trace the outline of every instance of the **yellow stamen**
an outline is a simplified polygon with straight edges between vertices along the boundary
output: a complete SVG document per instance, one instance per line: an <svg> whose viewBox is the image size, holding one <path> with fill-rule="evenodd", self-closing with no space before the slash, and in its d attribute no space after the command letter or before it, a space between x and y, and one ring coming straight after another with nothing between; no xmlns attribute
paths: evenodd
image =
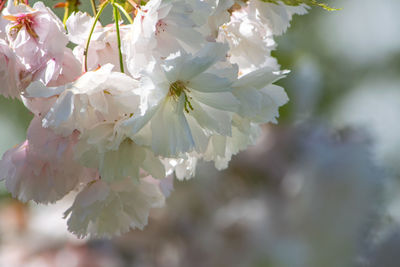
<svg viewBox="0 0 400 267"><path fill-rule="evenodd" d="M169 91L168 95L173 98L177 101L178 99L181 95L183 92L185 99L184 108L187 113L189 113L190 110L194 110L194 109L190 101L191 97L188 97L187 93L191 92L190 91L186 86L186 84L182 81L178 80L170 84Z"/></svg>

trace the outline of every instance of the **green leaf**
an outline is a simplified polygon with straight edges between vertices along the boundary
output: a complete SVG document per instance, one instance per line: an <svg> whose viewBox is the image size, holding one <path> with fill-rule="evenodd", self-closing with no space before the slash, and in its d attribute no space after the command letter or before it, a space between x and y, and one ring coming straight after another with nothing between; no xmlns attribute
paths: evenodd
<svg viewBox="0 0 400 267"><path fill-rule="evenodd" d="M268 3L279 4L280 1L286 5L293 6L297 6L303 4L305 4L311 6L318 6L324 8L325 10L332 11L336 11L341 9L332 8L327 5L327 4L319 2L316 0L260 0L260 1Z"/></svg>

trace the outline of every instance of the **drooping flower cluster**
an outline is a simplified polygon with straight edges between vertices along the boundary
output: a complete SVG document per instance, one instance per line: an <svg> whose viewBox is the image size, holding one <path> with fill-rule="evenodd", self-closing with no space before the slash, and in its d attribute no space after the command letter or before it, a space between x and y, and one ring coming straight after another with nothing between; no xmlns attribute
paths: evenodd
<svg viewBox="0 0 400 267"><path fill-rule="evenodd" d="M256 142L262 123L277 123L278 109L289 100L284 90L273 83L286 75L271 55L271 51L276 48L273 36L282 34L288 27L293 14L305 14L309 6L299 3L292 7L283 2L254 0L150 0L138 5L133 1L102 1L95 18L83 12L72 13L68 9L63 24L44 3L38 2L31 7L23 3L8 2L1 14L0 23L0 92L3 96L20 99L34 115L25 142L7 151L0 162L0 176L13 196L23 201L33 200L39 203L52 203L62 198L71 191L79 191L72 206L65 212L69 230L79 236L110 236L146 226L150 208L162 206L171 188L171 180L166 177L174 173L179 180L194 177L197 160L213 161L218 169L226 168L232 156ZM98 19L107 4L113 6L115 25L102 26ZM122 14L128 23L123 25Z"/></svg>

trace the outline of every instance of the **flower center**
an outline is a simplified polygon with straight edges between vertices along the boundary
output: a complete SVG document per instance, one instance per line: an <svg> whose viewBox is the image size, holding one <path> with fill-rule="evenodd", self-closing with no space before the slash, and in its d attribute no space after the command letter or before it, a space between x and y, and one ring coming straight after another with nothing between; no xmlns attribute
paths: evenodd
<svg viewBox="0 0 400 267"><path fill-rule="evenodd" d="M164 21L160 20L159 20L156 25L156 28L155 35L157 35L163 32L165 32L167 25Z"/></svg>
<svg viewBox="0 0 400 267"><path fill-rule="evenodd" d="M168 95L177 101L181 94L184 94L185 100L184 108L187 113L189 113L190 110L193 110L193 107L190 101L191 97L188 97L187 95L190 91L186 86L185 82L179 80L170 84L169 91Z"/></svg>
<svg viewBox="0 0 400 267"><path fill-rule="evenodd" d="M10 32L11 36L14 36L24 27L32 37L37 38L38 38L38 36L34 30L33 28L34 22L34 18L32 14L21 14L14 16L10 15L8 16L4 16L4 18L10 21L14 22L14 26L11 27Z"/></svg>

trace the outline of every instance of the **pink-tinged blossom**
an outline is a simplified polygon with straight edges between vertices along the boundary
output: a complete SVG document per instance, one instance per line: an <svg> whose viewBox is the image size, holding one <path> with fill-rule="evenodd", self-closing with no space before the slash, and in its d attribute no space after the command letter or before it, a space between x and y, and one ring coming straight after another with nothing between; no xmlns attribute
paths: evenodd
<svg viewBox="0 0 400 267"><path fill-rule="evenodd" d="M70 136L66 137L62 137L55 134L49 129L42 128L40 118L35 117L32 121L29 127L26 141L5 153L0 163L0 178L5 180L5 184L7 189L13 196L24 202L31 200L40 203L52 203L62 198L69 192L74 189L82 182L86 182L92 180L91 171L82 167L73 160L73 148L78 138L79 133L75 132Z"/></svg>
<svg viewBox="0 0 400 267"><path fill-rule="evenodd" d="M63 57L54 57L50 59L38 69L32 77L32 81L39 81L49 86L58 86L66 84L71 82L75 80L82 74L80 62L76 59L72 52L72 50L66 47L63 51Z"/></svg>
<svg viewBox="0 0 400 267"><path fill-rule="evenodd" d="M0 16L0 39L6 40L7 39L6 26L8 23L8 21L7 20L2 17L4 16Z"/></svg>
<svg viewBox="0 0 400 267"><path fill-rule="evenodd" d="M5 29L7 36L7 42L25 68L31 75L31 80L39 80L46 84L57 81L62 72L65 76L65 71L62 70L65 65L70 65L66 61L72 62L76 61L73 57L69 56L68 48L66 48L68 41L64 27L62 23L54 13L41 2L36 2L32 8L22 4L14 5L13 1L8 1L7 7L3 11L4 18L9 22L5 25Z"/></svg>
<svg viewBox="0 0 400 267"><path fill-rule="evenodd" d="M24 74L23 70L25 69L13 51L4 40L0 39L0 94L6 97L14 98L18 97L23 88L21 78Z"/></svg>

